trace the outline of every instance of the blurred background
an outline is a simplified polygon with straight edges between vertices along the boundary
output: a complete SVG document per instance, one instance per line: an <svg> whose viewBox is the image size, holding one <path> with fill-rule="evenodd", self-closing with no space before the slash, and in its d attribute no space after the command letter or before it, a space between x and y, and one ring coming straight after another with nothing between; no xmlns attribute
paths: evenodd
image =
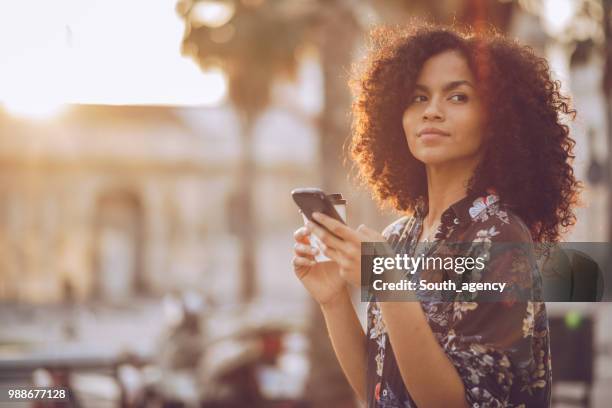
<svg viewBox="0 0 612 408"><path fill-rule="evenodd" d="M351 65L363 55L367 31L377 23L403 24L410 16L423 16L435 21L493 25L547 57L556 77L573 99L579 115L571 125L576 145L575 171L586 186L577 222L567 241L609 242L612 235L611 162L612 0L294 0L63 0L7 1L0 2L0 386L62 386L71 389L71 406L350 407L357 406L332 352L321 315L291 271L293 233L303 222L289 194L294 187L317 186L329 193L341 192L348 201L348 224L354 227L362 223L380 230L401 214L377 209L368 192L352 184L343 152L349 135L351 95L346 84ZM612 396L612 307L604 303L548 303L553 353L554 406L608 407ZM365 320L365 305L354 300ZM41 403L25 403L21 406L53 406Z"/></svg>

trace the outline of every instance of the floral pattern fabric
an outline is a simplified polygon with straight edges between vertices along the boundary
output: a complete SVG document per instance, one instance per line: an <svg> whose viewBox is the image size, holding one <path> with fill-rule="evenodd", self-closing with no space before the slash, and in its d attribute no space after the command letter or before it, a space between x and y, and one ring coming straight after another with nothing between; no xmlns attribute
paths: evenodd
<svg viewBox="0 0 612 408"><path fill-rule="evenodd" d="M541 278L533 250L533 243L528 229L521 219L502 203L493 190L479 194L473 192L444 210L431 252L443 247L446 242L464 242L474 244L464 251L484 257L488 266L480 273L463 273L459 279L482 282L508 282L510 288L507 295L498 301L483 301L468 292L449 299L420 300L420 304L435 337L456 369L463 382L467 405L474 408L503 407L549 407L551 390L551 365L547 314L544 302L524 299L541 299ZM380 307L375 298L370 298L367 309L368 407L385 408L408 408L417 406L404 384L395 360ZM396 252L414 256L424 217L427 213L427 205L421 199L413 216L404 216L386 227L382 234ZM496 251L492 243L517 242L523 244L510 250ZM414 279L422 278L427 271L421 271L413 275Z"/></svg>

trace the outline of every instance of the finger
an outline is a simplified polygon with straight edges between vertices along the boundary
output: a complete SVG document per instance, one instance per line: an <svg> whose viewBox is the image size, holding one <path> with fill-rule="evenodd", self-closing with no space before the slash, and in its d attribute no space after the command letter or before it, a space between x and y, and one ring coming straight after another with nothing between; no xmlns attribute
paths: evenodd
<svg viewBox="0 0 612 408"><path fill-rule="evenodd" d="M349 251L350 249L349 244L342 239L338 238L322 227L316 224L311 221L308 221L307 226L319 239L327 247L343 251Z"/></svg>
<svg viewBox="0 0 612 408"><path fill-rule="evenodd" d="M292 260L292 264L295 266L311 266L315 264L316 262L307 258L302 257L298 256L294 256Z"/></svg>
<svg viewBox="0 0 612 408"><path fill-rule="evenodd" d="M327 246L323 243L321 243L321 252L326 256L340 265L340 264L344 262L345 258L345 256L338 250Z"/></svg>
<svg viewBox="0 0 612 408"><path fill-rule="evenodd" d="M370 242L377 242L386 241L386 239L377 231L368 227L364 224L360 224L357 228L356 231L360 233Z"/></svg>
<svg viewBox="0 0 612 408"><path fill-rule="evenodd" d="M353 263L346 255L337 250L330 248L325 248L321 250L325 255L333 261L337 263L340 268L348 270L352 267Z"/></svg>
<svg viewBox="0 0 612 408"><path fill-rule="evenodd" d="M326 256L340 265L348 265L351 261L352 252L346 252L339 249L328 246L325 243L321 242L317 245L319 245L321 253Z"/></svg>
<svg viewBox="0 0 612 408"><path fill-rule="evenodd" d="M310 267L314 266L317 262L301 257L294 257L292 260L292 264L294 268L294 272L296 276L300 279L302 279L308 271Z"/></svg>
<svg viewBox="0 0 612 408"><path fill-rule="evenodd" d="M297 244L294 244L294 251L297 255L310 258L313 258L314 256L318 251L318 249L314 247L307 245L299 243L295 243Z"/></svg>
<svg viewBox="0 0 612 408"><path fill-rule="evenodd" d="M309 236L311 232L310 232L306 226L303 226L299 228L294 232L294 239L298 242L303 243L308 245L312 244L310 242Z"/></svg>
<svg viewBox="0 0 612 408"><path fill-rule="evenodd" d="M319 212L313 212L312 216L316 221L320 223L326 228L334 234L346 241L351 241L355 242L359 241L359 237L357 233L352 229L339 221L324 214Z"/></svg>

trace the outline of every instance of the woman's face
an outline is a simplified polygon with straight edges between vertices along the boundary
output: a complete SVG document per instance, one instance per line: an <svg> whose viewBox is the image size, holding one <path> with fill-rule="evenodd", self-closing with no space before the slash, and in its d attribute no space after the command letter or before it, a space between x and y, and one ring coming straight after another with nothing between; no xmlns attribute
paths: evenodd
<svg viewBox="0 0 612 408"><path fill-rule="evenodd" d="M425 62L417 79L414 91L410 96L409 104L404 112L402 122L410 152L419 160L428 165L442 164L453 162L471 164L480 160L482 141L482 115L481 104L476 91L474 77L464 57L457 51L449 50L431 57Z"/></svg>

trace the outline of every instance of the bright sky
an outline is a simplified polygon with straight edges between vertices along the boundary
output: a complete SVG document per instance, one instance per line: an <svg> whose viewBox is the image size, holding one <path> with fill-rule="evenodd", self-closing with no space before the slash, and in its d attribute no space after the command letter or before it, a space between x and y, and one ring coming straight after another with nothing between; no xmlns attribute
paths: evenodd
<svg viewBox="0 0 612 408"><path fill-rule="evenodd" d="M225 99L227 87L225 75L219 71L203 73L193 61L180 55L179 49L184 26L175 10L176 0L0 0L0 107L14 114L29 117L48 117L58 112L65 103L129 104L216 105ZM552 33L562 30L574 11L573 0L545 0L545 24Z"/></svg>
<svg viewBox="0 0 612 408"><path fill-rule="evenodd" d="M225 78L221 72L212 72L205 75L192 60L182 57L179 50L184 25L175 11L176 0L39 0L19 1L0 0L0 102L8 111L43 116L64 103L145 104L212 105L220 102L225 97Z"/></svg>
<svg viewBox="0 0 612 408"><path fill-rule="evenodd" d="M575 0L545 0L543 4L543 12L545 28L552 35L558 35L564 30L569 21L575 13L577 5Z"/></svg>

